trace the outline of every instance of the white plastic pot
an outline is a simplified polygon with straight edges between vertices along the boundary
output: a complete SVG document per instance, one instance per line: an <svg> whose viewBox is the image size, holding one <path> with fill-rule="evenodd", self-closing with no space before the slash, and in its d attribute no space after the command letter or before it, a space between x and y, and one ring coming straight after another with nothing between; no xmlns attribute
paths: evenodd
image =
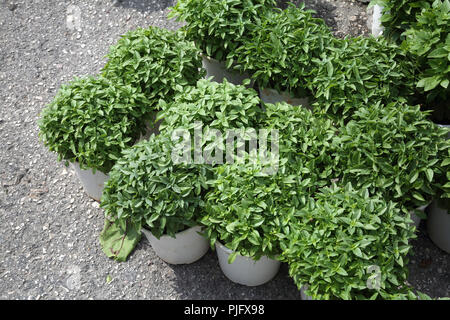
<svg viewBox="0 0 450 320"><path fill-rule="evenodd" d="M371 31L372 35L376 37L381 36L383 32L383 27L381 24L381 20L383 7L379 5L375 5L373 8L372 22L372 26Z"/></svg>
<svg viewBox="0 0 450 320"><path fill-rule="evenodd" d="M163 260L171 264L189 264L195 262L205 255L209 247L209 243L207 239L199 234L201 230L201 226L194 226L175 235L175 238L165 235L161 236L159 240L148 230L143 228L141 229L157 255Z"/></svg>
<svg viewBox="0 0 450 320"><path fill-rule="evenodd" d="M427 230L429 235L431 239L435 244L436 246L450 254L450 215L446 209L443 209L438 206L437 201L433 201L429 209L427 220Z"/></svg>
<svg viewBox="0 0 450 320"><path fill-rule="evenodd" d="M228 279L236 283L248 286L256 286L261 285L271 280L279 272L280 262L269 258L265 256L256 261L248 257L245 257L238 254L232 264L228 264L228 258L233 251L216 241L215 245L220 266L222 271Z"/></svg>
<svg viewBox="0 0 450 320"><path fill-rule="evenodd" d="M207 78L212 77L214 78L211 80L221 83L225 77L229 83L230 82L236 85L241 85L244 79L250 79L250 77L247 73L241 74L239 72L227 69L225 62L221 62L213 58L202 55L202 64L207 73L206 76Z"/></svg>
<svg viewBox="0 0 450 320"><path fill-rule="evenodd" d="M259 89L260 98L264 103L268 103L273 104L279 102L285 102L294 106L302 105L304 107L309 108L309 102L308 98L293 98L290 94L286 92L278 93L278 91L274 89L266 88L264 89Z"/></svg>
<svg viewBox="0 0 450 320"><path fill-rule="evenodd" d="M74 162L75 163L71 163L84 188L85 192L92 198L98 201L100 201L104 187L105 182L109 179L109 176L98 170L94 174L92 170L85 170L81 169L78 163Z"/></svg>

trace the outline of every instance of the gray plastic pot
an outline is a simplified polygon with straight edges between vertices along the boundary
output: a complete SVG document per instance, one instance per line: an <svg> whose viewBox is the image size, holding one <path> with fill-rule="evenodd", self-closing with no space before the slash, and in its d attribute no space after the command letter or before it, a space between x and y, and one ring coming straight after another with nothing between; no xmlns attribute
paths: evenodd
<svg viewBox="0 0 450 320"><path fill-rule="evenodd" d="M239 72L227 69L225 63L204 55L202 55L202 64L207 73L206 76L207 78L212 77L214 78L211 80L221 83L225 77L229 83L230 82L236 85L242 85L243 80L251 78L247 73L241 74Z"/></svg>
<svg viewBox="0 0 450 320"><path fill-rule="evenodd" d="M217 241L216 241L215 246L220 266L222 271L228 279L236 283L248 286L257 286L268 282L279 272L280 262L269 258L265 256L256 261L248 257L243 256L239 254L237 255L235 260L230 265L228 262L228 257L234 252L229 249Z"/></svg>
<svg viewBox="0 0 450 320"><path fill-rule="evenodd" d="M209 244L207 239L198 233L202 231L200 226L194 226L175 235L175 238L167 235L162 236L158 239L148 230L142 228L142 231L151 245L157 255L163 260L171 264L190 264L200 259L205 255L209 248Z"/></svg>
<svg viewBox="0 0 450 320"><path fill-rule="evenodd" d="M109 179L109 176L98 170L94 174L91 169L87 170L80 169L79 163L75 162L71 164L75 171L78 177L82 184L86 194L95 200L100 201L104 187L105 182Z"/></svg>
<svg viewBox="0 0 450 320"><path fill-rule="evenodd" d="M261 89L260 87L259 91L260 97L263 102L266 103L274 104L278 102L285 102L294 106L302 105L304 107L309 108L309 99L307 98L299 98L291 97L290 93L285 92L279 93L277 90L269 88Z"/></svg>
<svg viewBox="0 0 450 320"><path fill-rule="evenodd" d="M440 208L437 201L433 201L429 209L427 220L427 229L429 236L436 246L448 253L450 253L450 215L448 212L448 210Z"/></svg>

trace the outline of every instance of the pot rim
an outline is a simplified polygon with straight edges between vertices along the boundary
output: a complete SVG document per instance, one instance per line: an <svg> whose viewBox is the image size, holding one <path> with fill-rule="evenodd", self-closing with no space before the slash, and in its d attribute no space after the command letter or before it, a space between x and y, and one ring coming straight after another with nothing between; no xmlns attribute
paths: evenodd
<svg viewBox="0 0 450 320"><path fill-rule="evenodd" d="M200 230L198 231L200 231L204 228L200 225L196 225L188 228L175 234L175 238L166 234L164 234L158 239L156 240L161 240L165 238L169 238L174 239L179 235L181 236L182 235L189 233L193 231L193 229L199 228ZM152 236L156 238L149 229L148 229L144 226L143 225L141 229L143 232L147 232Z"/></svg>

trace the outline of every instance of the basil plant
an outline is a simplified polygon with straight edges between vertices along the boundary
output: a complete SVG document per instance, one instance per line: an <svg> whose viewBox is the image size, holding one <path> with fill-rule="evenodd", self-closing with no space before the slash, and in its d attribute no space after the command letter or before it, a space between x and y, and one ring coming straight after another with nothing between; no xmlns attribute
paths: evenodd
<svg viewBox="0 0 450 320"><path fill-rule="evenodd" d="M211 247L218 241L234 252L229 257L228 263L232 263L238 254L257 260L264 256L276 259L281 252L280 242L291 227L294 210L294 205L301 205L301 197L305 194L301 188L297 188L297 179L292 175L285 175L283 161L280 161L280 166L277 174L264 174L265 170L270 163L261 161L257 156L250 153L243 161L224 165L216 168L211 190L206 196L206 213L200 220L205 230L206 237L210 239Z"/></svg>
<svg viewBox="0 0 450 320"><path fill-rule="evenodd" d="M287 175L295 175L309 194L313 194L320 188L324 186L330 186L335 179L339 176L338 168L335 167L334 153L334 138L339 134L338 130L331 120L316 114L301 106L293 106L284 102L273 104L265 104L266 111L260 123L260 127L264 128L270 132L274 130L278 132L277 140L275 140L279 147L279 158L286 162ZM273 142L274 135L268 135L268 144Z"/></svg>
<svg viewBox="0 0 450 320"><path fill-rule="evenodd" d="M313 17L314 11L304 9L304 4L297 8L291 3L286 10L273 10L266 13L261 19L261 23L257 24L248 40L236 50L234 57L237 62L235 67L247 71L261 88L268 88L275 89L279 92L287 91L296 97L304 97L312 95L307 89L308 78L314 77L312 60L320 57L325 48L333 37L331 32L322 19Z"/></svg>
<svg viewBox="0 0 450 320"><path fill-rule="evenodd" d="M393 42L400 44L405 38L403 33L407 30L409 30L416 20L416 16L424 9L429 8L435 0L372 0L369 5L370 7L377 4L383 7L381 22L384 28L383 32L383 36Z"/></svg>
<svg viewBox="0 0 450 320"><path fill-rule="evenodd" d="M133 145L140 136L145 133L145 120L151 118L153 113L148 100L139 88L128 85L120 85L101 77L90 77L86 78L76 78L69 83L61 86L51 103L42 110L39 121L40 133L40 138L47 147L58 154L58 161L65 160L66 164L70 162L78 162L82 169L88 169L99 170L104 173L108 173L120 155L122 150Z"/></svg>
<svg viewBox="0 0 450 320"><path fill-rule="evenodd" d="M426 95L426 103L429 109L434 110L433 119L440 123L450 123L450 108L448 102L450 98L450 89L449 85L450 79L450 2L447 0L438 0L433 2L432 6L423 10L416 16L416 20L404 34L405 38L401 48L414 55L419 71L417 86L422 94Z"/></svg>
<svg viewBox="0 0 450 320"><path fill-rule="evenodd" d="M146 228L158 239L163 235L174 236L179 232L198 224L204 206L203 196L208 188L207 182L211 177L208 167L186 163L176 163L172 156L174 145L172 139L162 133L157 136L153 135L147 140L142 141L131 148L123 151L123 155L110 172L110 177L106 184L101 201L101 207L105 210L106 221L100 239L104 253L119 261L124 261L133 249L140 237L142 228Z"/></svg>
<svg viewBox="0 0 450 320"><path fill-rule="evenodd" d="M138 88L144 92L151 103L151 107L156 107L160 99L169 100L177 93L183 91L184 86L193 85L206 74L202 68L200 54L192 42L186 40L181 33L151 26L146 29L140 28L130 31L121 37L115 45L111 47L106 57L108 61L102 70L103 75L113 81Z"/></svg>
<svg viewBox="0 0 450 320"><path fill-rule="evenodd" d="M314 93L314 102L313 107L316 113L325 113L331 116L336 121L343 121L362 105L370 105L380 101L385 104L401 97L409 100L414 93L416 69L412 59L397 46L389 43L381 37L377 38L371 37L359 37L357 38L335 39L319 59L313 58L314 71L312 71L313 77L308 78L309 89Z"/></svg>
<svg viewBox="0 0 450 320"><path fill-rule="evenodd" d="M442 164L444 160L448 158L449 142L446 138L448 133L446 129L439 127L427 119L427 114L420 111L419 106L410 106L401 102L394 102L384 106L379 103L374 105L360 108L346 125L339 128L339 135L334 138L334 149L335 167L343 169L339 173L340 183L351 182L356 188L368 188L371 193L381 193L387 201L394 201L399 203L404 211L408 212L429 203L438 191L439 181L446 177L447 170Z"/></svg>
<svg viewBox="0 0 450 320"><path fill-rule="evenodd" d="M179 21L187 22L182 29L188 39L194 41L197 47L206 55L219 61L226 61L229 67L233 62L232 55L234 51L246 41L250 32L259 21L266 11L272 10L275 6L275 0L178 0L176 5L172 7L168 18L175 18Z"/></svg>
<svg viewBox="0 0 450 320"><path fill-rule="evenodd" d="M184 134L188 134L188 141L194 145L195 153L183 155L198 163L207 163L211 165L221 164L248 150L246 149L247 141L256 137L259 121L262 115L261 102L256 91L245 87L245 85L235 85L226 81L226 78L222 84L201 78L195 87L188 87L171 102L161 102L159 108L162 110L158 113L157 120L162 120L159 129L169 135L182 135L184 129Z"/></svg>
<svg viewBox="0 0 450 320"><path fill-rule="evenodd" d="M314 299L324 300L345 299L384 299L407 292L406 283L408 272L408 254L411 248L410 240L415 236L408 216L401 215L395 203L386 201L379 196L370 194L367 189L355 189L349 184L344 187L331 186L323 189L309 198L306 206L295 211L289 230L285 236L285 240L281 242L282 248L281 260L289 263L289 273L299 288L307 288L306 293Z"/></svg>

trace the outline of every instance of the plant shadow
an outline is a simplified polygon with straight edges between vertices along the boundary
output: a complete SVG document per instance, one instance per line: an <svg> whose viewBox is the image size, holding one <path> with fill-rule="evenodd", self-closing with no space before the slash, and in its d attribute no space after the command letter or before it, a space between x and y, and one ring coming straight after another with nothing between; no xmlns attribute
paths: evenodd
<svg viewBox="0 0 450 320"><path fill-rule="evenodd" d="M288 268L286 264L282 264L278 273L272 280L265 284L254 287L250 287L234 283L227 278L220 269L219 263L215 251L209 250L200 260L188 265L167 265L173 270L175 275L174 284L174 290L180 294L180 299L199 300L217 300L300 300L300 294L292 279L288 276Z"/></svg>
<svg viewBox="0 0 450 320"><path fill-rule="evenodd" d="M114 4L113 5L117 7L120 7L137 10L141 12L149 12L162 11L170 7L175 5L177 1L175 0L113 0Z"/></svg>

